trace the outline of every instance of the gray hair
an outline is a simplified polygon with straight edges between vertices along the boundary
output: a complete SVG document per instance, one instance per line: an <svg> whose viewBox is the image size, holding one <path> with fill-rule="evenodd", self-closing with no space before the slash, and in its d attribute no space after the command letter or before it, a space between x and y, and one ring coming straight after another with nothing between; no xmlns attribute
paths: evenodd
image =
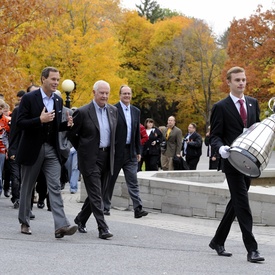
<svg viewBox="0 0 275 275"><path fill-rule="evenodd" d="M98 91L99 86L102 84L106 84L109 88L110 90L110 84L107 82L103 80L99 80L95 82L93 86L93 90L96 91Z"/></svg>

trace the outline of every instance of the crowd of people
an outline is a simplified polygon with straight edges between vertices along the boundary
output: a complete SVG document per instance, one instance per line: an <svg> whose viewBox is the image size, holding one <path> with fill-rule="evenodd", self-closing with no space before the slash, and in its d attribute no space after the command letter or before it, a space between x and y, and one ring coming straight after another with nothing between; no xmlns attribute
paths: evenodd
<svg viewBox="0 0 275 275"><path fill-rule="evenodd" d="M92 213L98 225L99 238L106 239L113 237L105 218L111 214L111 205L114 188L120 171L123 170L129 194L133 204L134 218L142 218L149 214L144 208L140 194L137 174L142 171L196 170L202 153L203 139L197 131L197 124L190 121L186 134L182 135L182 130L176 126L176 118L172 116L168 117L166 126L157 127L153 118L147 118L143 125L140 121L140 110L131 104L132 90L128 85L121 85L119 92L119 101L114 106L108 103L111 89L109 83L103 80L96 81L93 86L93 98L91 102L74 110L64 107L61 94L57 89L60 79L59 71L53 67L45 67L41 74L41 86L29 86L26 93L20 90L17 94L18 102L12 113L2 97L0 104L0 196L4 190L4 195L11 198L14 208L18 210L18 219L21 226L21 233L31 235L30 220L35 218L33 213L34 193L38 193L37 208L44 208L46 202L48 210L52 212L55 238L73 235L77 230L81 233L87 233L86 224ZM247 194L251 180L231 166L227 159L230 154L228 150L230 144L243 130L259 120L259 110L257 100L243 95L246 82L245 71L241 68L235 67L228 71L227 80L230 90L230 96L214 105L211 117L211 126L206 134L204 142L208 149L209 169L222 169L226 176L231 196L225 214L215 235L209 245L220 256L232 256L223 246L233 221L237 217L243 236L244 243L248 252L247 259L251 262L264 261L258 252L257 243L252 233L252 218ZM75 225L71 225L65 214L61 191L67 181L72 195L78 191L78 181L81 173L87 193L84 204L74 220ZM243 108L245 101L254 109ZM236 111L234 115L226 106L230 106Z"/></svg>

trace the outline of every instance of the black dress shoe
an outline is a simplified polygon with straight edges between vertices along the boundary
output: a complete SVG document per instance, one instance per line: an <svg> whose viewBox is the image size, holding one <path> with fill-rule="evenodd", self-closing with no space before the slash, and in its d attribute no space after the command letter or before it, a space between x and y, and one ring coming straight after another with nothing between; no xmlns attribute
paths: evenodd
<svg viewBox="0 0 275 275"><path fill-rule="evenodd" d="M9 196L10 198L10 190L4 190L4 196L8 198Z"/></svg>
<svg viewBox="0 0 275 275"><path fill-rule="evenodd" d="M140 218L144 216L147 216L148 214L148 212L139 207L135 209L134 213L134 217L136 218Z"/></svg>
<svg viewBox="0 0 275 275"><path fill-rule="evenodd" d="M32 233L30 227L29 227L25 224L21 224L21 233L29 235L33 234Z"/></svg>
<svg viewBox="0 0 275 275"><path fill-rule="evenodd" d="M38 201L37 203L37 207L41 209L43 209L45 207L45 203L42 201Z"/></svg>
<svg viewBox="0 0 275 275"><path fill-rule="evenodd" d="M231 252L227 252L224 247L224 246L216 244L214 241L211 241L209 245L209 247L216 251L219 256L223 256L228 257L232 256L232 253Z"/></svg>
<svg viewBox="0 0 275 275"><path fill-rule="evenodd" d="M99 231L99 238L103 239L107 239L113 237L113 235L107 228L103 229L100 228Z"/></svg>
<svg viewBox="0 0 275 275"><path fill-rule="evenodd" d="M259 255L261 254L256 250L255 251L249 252L247 255L247 261L255 263L256 262L265 261L265 258Z"/></svg>
<svg viewBox="0 0 275 275"><path fill-rule="evenodd" d="M55 238L63 238L66 234L67 236L72 235L77 231L78 227L76 226L67 226L60 228L55 231Z"/></svg>
<svg viewBox="0 0 275 275"><path fill-rule="evenodd" d="M110 210L104 209L103 213L105 214L103 215L110 216Z"/></svg>
<svg viewBox="0 0 275 275"><path fill-rule="evenodd" d="M81 221L80 223L76 217L74 220L75 224L79 225L78 226L78 231L81 233L87 233L87 229L85 224L82 224Z"/></svg>

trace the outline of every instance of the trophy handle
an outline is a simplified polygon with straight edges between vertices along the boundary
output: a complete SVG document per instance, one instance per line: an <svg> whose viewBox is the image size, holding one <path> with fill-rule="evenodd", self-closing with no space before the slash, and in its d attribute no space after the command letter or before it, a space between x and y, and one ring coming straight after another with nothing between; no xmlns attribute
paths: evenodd
<svg viewBox="0 0 275 275"><path fill-rule="evenodd" d="M269 100L268 105L268 106L273 113L275 113L275 97L273 97ZM271 105L272 101L273 103L271 107Z"/></svg>

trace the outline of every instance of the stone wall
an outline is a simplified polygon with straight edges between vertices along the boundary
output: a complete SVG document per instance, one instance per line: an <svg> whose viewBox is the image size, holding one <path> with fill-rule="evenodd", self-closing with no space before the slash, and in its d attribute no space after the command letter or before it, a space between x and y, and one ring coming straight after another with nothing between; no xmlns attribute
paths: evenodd
<svg viewBox="0 0 275 275"><path fill-rule="evenodd" d="M185 216L193 216L207 218L214 218L221 219L225 210L226 205L230 197L227 184L223 173L209 170L195 171L139 172L138 176L140 188L140 195L143 202L143 206L146 210ZM251 186L249 193L250 204L255 223L270 225L275 225L275 187L266 185L273 177L273 171L264 171L259 179L253 179L253 186ZM112 206L121 208L132 209L132 202L129 196L123 173L121 173L118 178L115 188L112 200ZM80 198L85 199L86 194Z"/></svg>

